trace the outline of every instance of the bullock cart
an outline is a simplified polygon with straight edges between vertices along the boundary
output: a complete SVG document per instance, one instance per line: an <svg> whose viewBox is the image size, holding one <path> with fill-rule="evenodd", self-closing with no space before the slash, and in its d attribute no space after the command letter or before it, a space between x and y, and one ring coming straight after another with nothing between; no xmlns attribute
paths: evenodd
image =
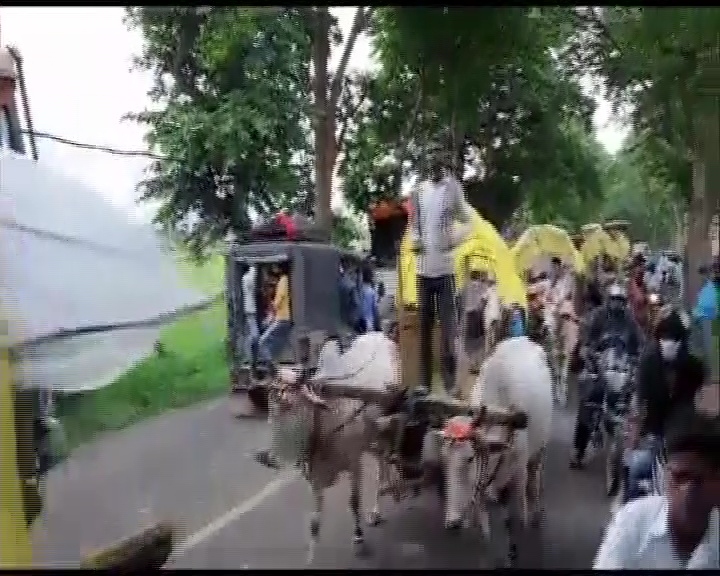
<svg viewBox="0 0 720 576"><path fill-rule="evenodd" d="M298 342L307 337L309 349L307 362L313 367L320 347L330 338L337 338L342 344L349 339L352 331L341 315L340 271L342 265L351 273L359 267L361 260L358 255L340 249L328 243L311 241L256 240L251 242L230 244L226 258L226 284L228 315L228 347L231 377L231 405L236 416L249 416L267 412L267 375L247 357L245 342L249 335L243 303L242 273L253 265L257 269L255 298L257 306L259 330L262 331L262 316L268 300L272 297L272 271L283 263L288 271L292 328L288 343L281 352L278 361L278 365L295 366L299 364Z"/></svg>
<svg viewBox="0 0 720 576"><path fill-rule="evenodd" d="M506 409L465 402L447 396L400 388L396 383L360 382L350 374L342 378L326 377L328 356L325 348L315 375L309 369L294 373L279 369L271 387L270 420L275 454L283 461L300 467L312 490L314 507L311 517L308 562L312 562L320 531L325 489L334 485L342 472L349 473L351 489L349 507L354 520L353 546L363 543L360 498L363 475L362 454L373 455L377 463L375 497L368 520L369 525L377 525L382 519L379 503L383 495L391 495L396 502L409 496L417 496L424 489L436 490L447 507L449 494L456 500L466 498L456 509L461 511L449 522L446 508L446 528L458 528L480 518L485 536L490 532L485 505L489 488L504 463L511 461L517 432L528 428L528 414L512 407ZM468 469L470 457L475 472L462 487L461 496L452 480L457 468L447 458L454 450ZM364 342L391 343L383 334L361 335L345 354L352 356ZM515 541L511 536L506 560L515 558ZM465 456L459 455L453 446L459 442L471 453ZM428 456L433 451L444 458ZM301 348L308 351L307 341Z"/></svg>
<svg viewBox="0 0 720 576"><path fill-rule="evenodd" d="M533 300L533 310L535 314L541 314L546 327L543 345L547 350L553 372L553 387L555 400L561 405L566 405L568 396L568 381L572 355L578 340L579 326L579 303L577 298L578 288L584 272L584 262L580 253L575 247L571 237L564 229L551 225L534 225L525 230L511 249L515 264L519 273L537 278L532 272L541 271L542 277L546 277L551 259L559 259L562 267L560 276L551 281L544 279L534 281L529 292Z"/></svg>
<svg viewBox="0 0 720 576"><path fill-rule="evenodd" d="M587 276L598 278L603 286L607 286L617 279L618 271L615 267L615 261L617 257L617 247L613 239L599 223L590 223L582 226L581 230L582 236L582 244L579 250L584 262Z"/></svg>

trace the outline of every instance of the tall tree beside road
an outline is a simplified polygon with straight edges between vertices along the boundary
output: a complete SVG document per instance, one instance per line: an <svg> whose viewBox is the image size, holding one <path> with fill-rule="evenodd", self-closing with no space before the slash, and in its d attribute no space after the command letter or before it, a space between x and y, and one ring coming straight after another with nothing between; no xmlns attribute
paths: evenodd
<svg viewBox="0 0 720 576"><path fill-rule="evenodd" d="M591 73L604 79L605 91L620 110L625 110L632 118L639 134L645 134L654 140L655 160L664 159L666 176L680 184L680 189L686 196L689 215L688 246L689 273L688 294L697 294L701 280L696 268L709 257L708 229L712 215L720 204L720 38L717 32L720 27L720 10L713 8L608 7L600 8L576 8L575 19L577 30L562 57L580 74ZM686 184L691 173L692 187Z"/></svg>
<svg viewBox="0 0 720 576"><path fill-rule="evenodd" d="M329 74L330 49L343 43L337 21L325 7L285 8L208 7L202 8L165 8L131 7L127 9L127 25L140 30L145 41L143 52L136 60L137 67L154 73L155 83L149 94L155 108L128 116L148 126L148 142L168 157L151 165L149 177L142 183L143 199L160 201L159 222L180 231L196 252L224 235L228 228L246 229L251 209L262 214L286 207L313 209L320 224L329 230L333 224L330 204L334 169L348 125L362 100L362 76L350 78L346 73L349 59L358 37L366 26L371 11L359 6L334 75ZM229 185L217 185L224 176L230 176Z"/></svg>
<svg viewBox="0 0 720 576"><path fill-rule="evenodd" d="M676 180L677 174L671 176L665 156L658 156L659 152L656 148L656 140L646 133L641 134L631 133L623 147L613 157L609 157L603 169L604 199L597 220L627 219L630 223L630 237L648 241L655 248L671 246L682 225L683 215L686 203L681 190L688 190L689 184L682 188Z"/></svg>
<svg viewBox="0 0 720 576"><path fill-rule="evenodd" d="M247 230L251 209L262 214L303 202L312 185L312 151L310 147L310 103L309 99L311 35L303 15L293 8L279 11L226 7L204 9L131 7L127 9L127 24L142 31L145 44L135 66L152 72L156 81L149 95L155 107L129 116L148 126L147 142L168 158L151 163L147 180L141 183L144 200L160 201L157 221L177 231L197 253L224 236L228 229ZM220 185L224 176L229 176L229 185Z"/></svg>
<svg viewBox="0 0 720 576"><path fill-rule="evenodd" d="M332 46L342 44L342 39L337 24L331 16L327 6L317 6L303 9L312 38L313 88L316 198L315 203L315 216L319 225L329 231L332 226L331 200L334 174L338 157L343 151L345 136L349 123L355 121L354 117L364 99L363 95L357 95L358 85L362 85L362 76L352 80L346 73L351 55L359 36L368 26L372 10L361 6L356 8L355 15L336 70L331 74L329 68L330 55Z"/></svg>

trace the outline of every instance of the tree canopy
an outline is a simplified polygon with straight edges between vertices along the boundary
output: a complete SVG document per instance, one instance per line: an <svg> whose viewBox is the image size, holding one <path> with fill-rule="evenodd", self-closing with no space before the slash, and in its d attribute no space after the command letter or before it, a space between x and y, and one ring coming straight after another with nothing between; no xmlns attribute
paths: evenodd
<svg viewBox="0 0 720 576"><path fill-rule="evenodd" d="M628 183L650 172L672 206L677 192L689 190L690 174L682 125L684 84L670 78L668 70L679 70L676 56L658 60L635 48L633 34L642 32L642 47L669 41L664 19L650 9L549 7L405 7L359 8L347 38L342 37L335 18L324 7L189 7L137 8L127 8L127 24L140 30L146 43L135 64L154 73L153 109L130 115L148 126L148 143L166 158L154 162L143 185L144 198L161 201L157 220L181 235L197 252L232 229L246 229L252 213L266 214L282 208L301 210L327 223L330 213L330 194L336 175L346 202L355 213L364 213L375 200L399 197L403 185L421 172L424 149L432 138L443 142L472 205L499 226L521 207L535 220L575 227L593 217L627 214L645 205L641 198L625 205L620 190L645 189ZM603 79L608 95L634 112L637 138L613 160L595 140L592 125L595 101L579 87L581 69ZM371 71L348 73L347 62L360 33L367 28L378 65ZM340 49L337 69L329 71L330 54ZM680 34L673 49L691 40ZM662 63L662 75L653 76ZM335 237L348 236L344 228ZM657 117L674 121L652 122Z"/></svg>

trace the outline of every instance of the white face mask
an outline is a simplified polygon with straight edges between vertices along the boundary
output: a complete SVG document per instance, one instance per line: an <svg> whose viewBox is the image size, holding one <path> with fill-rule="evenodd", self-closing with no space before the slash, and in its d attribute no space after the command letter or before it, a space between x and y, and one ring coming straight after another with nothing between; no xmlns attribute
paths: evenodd
<svg viewBox="0 0 720 576"><path fill-rule="evenodd" d="M662 358L666 361L670 361L674 360L677 356L679 349L680 345L679 341L670 340L666 339L661 339L659 342L660 350Z"/></svg>

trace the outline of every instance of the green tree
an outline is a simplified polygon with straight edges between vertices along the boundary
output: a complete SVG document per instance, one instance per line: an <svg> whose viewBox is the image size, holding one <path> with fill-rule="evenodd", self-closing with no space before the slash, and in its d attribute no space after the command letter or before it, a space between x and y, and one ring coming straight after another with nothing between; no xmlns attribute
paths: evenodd
<svg viewBox="0 0 720 576"><path fill-rule="evenodd" d="M644 162L662 168L663 177L677 184L677 189L687 200L690 226L688 242L690 281L688 293L695 294L701 280L695 273L698 263L708 256L707 232L710 219L720 203L718 183L720 176L720 140L718 136L720 80L718 72L720 40L717 32L720 27L720 10L714 8L616 7L594 8L583 7L575 11L577 29L562 56L579 73L590 73L603 80L606 94L615 102L617 108L631 118L638 133L651 140L645 148Z"/></svg>
<svg viewBox="0 0 720 576"><path fill-rule="evenodd" d="M594 106L554 58L552 48L573 31L562 23L565 9L497 8L379 8L375 21L375 48L383 67L368 83L368 106L362 119L352 128L343 164L346 198L355 210L365 210L372 201L398 196L403 178L418 172L427 140L442 134L458 175L464 179L469 201L493 222L501 223L526 199L536 207L556 204L570 195L596 196L600 190L594 150L585 144L590 131Z"/></svg>
<svg viewBox="0 0 720 576"><path fill-rule="evenodd" d="M262 214L303 202L311 186L312 153L308 145L309 128L310 36L300 11L286 8L279 13L243 8L211 8L201 12L193 8L155 8L129 7L126 23L141 30L145 43L142 55L136 61L136 66L152 72L156 81L149 95L156 108L129 116L148 126L147 142L167 158L153 162L147 178L141 185L144 200L160 201L156 220L179 231L195 253L224 236L228 229L247 230L251 211Z"/></svg>
<svg viewBox="0 0 720 576"><path fill-rule="evenodd" d="M363 100L363 76L350 78L345 72L355 42L365 26L369 11L359 7L334 76L328 73L330 49L343 43L336 19L329 14L327 7L271 8L219 7L180 7L160 8L128 7L126 24L141 31L145 41L142 54L135 60L136 67L153 72L155 83L149 94L153 108L128 116L148 126L147 142L167 159L155 161L141 186L144 200L160 201L157 221L179 233L197 253L230 230L246 230L252 211L263 215L285 207L312 212L326 229L331 226L330 195L335 166L349 122Z"/></svg>

